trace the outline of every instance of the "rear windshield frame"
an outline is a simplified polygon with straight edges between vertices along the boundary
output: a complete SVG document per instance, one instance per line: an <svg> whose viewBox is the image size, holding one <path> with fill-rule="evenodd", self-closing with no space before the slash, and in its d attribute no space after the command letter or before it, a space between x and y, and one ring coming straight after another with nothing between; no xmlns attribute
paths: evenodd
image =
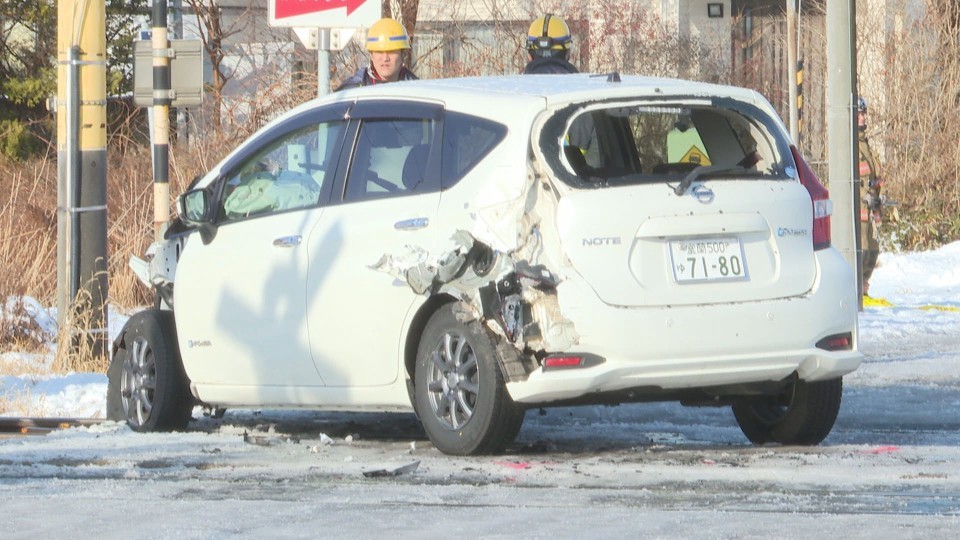
<svg viewBox="0 0 960 540"><path fill-rule="evenodd" d="M698 108L705 107L734 112L759 125L777 154L778 161L774 164L775 173L763 175L764 179L796 179L796 166L793 159L789 141L781 135L782 127L771 115L759 107L750 103L726 97L708 97L693 95L677 95L671 96L629 99L599 100L575 103L558 110L544 123L539 135L539 145L548 166L559 179L569 186L580 189L595 189L627 184L633 185L659 183L677 180L683 174L630 174L631 182L622 182L615 178L586 178L573 173L565 167L561 142L571 118L589 106L600 105L606 108L647 106L654 107Z"/></svg>

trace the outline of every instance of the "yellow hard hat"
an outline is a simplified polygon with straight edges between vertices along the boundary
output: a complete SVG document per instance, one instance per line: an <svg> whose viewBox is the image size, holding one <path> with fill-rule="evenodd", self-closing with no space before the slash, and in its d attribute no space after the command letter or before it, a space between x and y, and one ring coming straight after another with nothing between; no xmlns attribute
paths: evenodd
<svg viewBox="0 0 960 540"><path fill-rule="evenodd" d="M374 23L367 32L366 45L367 51L374 52L379 52L394 51L406 49L410 49L409 40L407 33L403 26L397 21L391 18L382 18Z"/></svg>
<svg viewBox="0 0 960 540"><path fill-rule="evenodd" d="M527 37L527 48L530 53L536 56L553 56L558 55L565 56L572 44L572 40L568 26L562 19L551 14L547 14L534 20L530 26Z"/></svg>

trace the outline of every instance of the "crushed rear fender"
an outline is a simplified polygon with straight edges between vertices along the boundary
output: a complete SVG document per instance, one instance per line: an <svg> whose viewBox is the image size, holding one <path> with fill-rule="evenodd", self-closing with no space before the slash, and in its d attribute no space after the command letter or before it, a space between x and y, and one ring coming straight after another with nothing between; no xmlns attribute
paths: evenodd
<svg viewBox="0 0 960 540"><path fill-rule="evenodd" d="M451 234L446 250L440 253L430 253L418 246L407 246L404 253L386 254L369 268L387 273L404 282L416 293L421 295L448 294L468 305L476 318L522 353L529 351L540 352L567 350L578 342L578 335L572 321L563 314L557 295L557 286L563 279L548 254L559 252L547 239L557 237L552 231L541 231L541 222L552 223L540 217L555 213L556 198L539 175L530 173L524 190L513 199L500 202L497 209L498 221L474 217L472 230L456 230ZM512 245L499 239L516 238Z"/></svg>

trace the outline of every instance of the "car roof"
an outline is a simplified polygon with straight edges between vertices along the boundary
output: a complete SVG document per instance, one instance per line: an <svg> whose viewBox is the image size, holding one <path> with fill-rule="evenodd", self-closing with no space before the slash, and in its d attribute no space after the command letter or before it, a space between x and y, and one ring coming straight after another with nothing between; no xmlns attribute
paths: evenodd
<svg viewBox="0 0 960 540"><path fill-rule="evenodd" d="M476 107L476 100L486 96L494 100L519 101L537 100L544 106L556 106L572 102L602 99L655 96L660 97L678 96L711 97L717 96L733 98L756 104L759 96L754 91L742 88L676 79L635 76L617 76L619 80L614 83L612 74L551 74L547 75L519 75L426 79L370 86L338 92L340 98L351 99L361 95L368 96L420 98L442 101L449 104L462 100L470 102Z"/></svg>

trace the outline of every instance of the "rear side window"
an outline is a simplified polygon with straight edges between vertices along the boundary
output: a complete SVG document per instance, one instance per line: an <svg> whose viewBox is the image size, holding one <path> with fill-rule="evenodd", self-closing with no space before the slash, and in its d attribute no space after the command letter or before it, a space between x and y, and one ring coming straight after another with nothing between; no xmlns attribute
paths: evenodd
<svg viewBox="0 0 960 540"><path fill-rule="evenodd" d="M347 201L354 201L402 196L429 191L431 184L428 177L429 154L436 122L428 118L405 119L374 119L364 119L360 125L353 158L350 168L345 197Z"/></svg>
<svg viewBox="0 0 960 540"><path fill-rule="evenodd" d="M461 179L478 163L505 137L507 130L505 126L485 119L454 112L447 112L444 118L443 134L442 171L442 185L444 189L451 187Z"/></svg>
<svg viewBox="0 0 960 540"><path fill-rule="evenodd" d="M682 178L699 167L711 167L699 171L719 177L785 177L784 142L779 140L769 118L758 118L749 111L701 104L693 105L632 104L628 105L589 106L561 112L545 126L541 144L560 144L560 149L543 148L548 156L558 156L559 176L568 180L571 172L576 179L573 183L593 187L667 181Z"/></svg>

